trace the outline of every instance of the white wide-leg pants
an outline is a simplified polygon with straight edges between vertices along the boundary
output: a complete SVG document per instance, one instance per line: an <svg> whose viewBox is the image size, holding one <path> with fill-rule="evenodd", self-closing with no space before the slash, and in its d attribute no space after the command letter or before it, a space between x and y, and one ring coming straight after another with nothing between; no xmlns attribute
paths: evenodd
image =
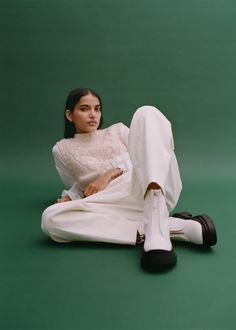
<svg viewBox="0 0 236 330"><path fill-rule="evenodd" d="M149 183L154 182L158 184L161 188L165 197L166 203L169 210L174 208L178 200L182 187L177 161L174 152L174 146L171 125L164 115L157 109L151 106L143 106L136 111L133 117L130 127L128 149L133 165L133 169L125 173L111 182L104 190L95 194L80 200L76 200L52 205L43 212L42 219L42 230L54 240L59 242L76 241L93 241L135 245L137 232L143 235L144 231L143 209L144 207L144 196Z"/></svg>

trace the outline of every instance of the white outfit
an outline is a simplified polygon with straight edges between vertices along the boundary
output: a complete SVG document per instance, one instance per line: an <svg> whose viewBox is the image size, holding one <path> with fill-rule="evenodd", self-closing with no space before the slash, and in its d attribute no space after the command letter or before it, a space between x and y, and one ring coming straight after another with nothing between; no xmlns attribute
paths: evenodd
<svg viewBox="0 0 236 330"><path fill-rule="evenodd" d="M77 240L96 241L135 245L137 232L144 234L144 224L143 213L145 192L150 182L156 182L161 188L169 211L174 208L178 200L182 187L178 166L174 152L174 146L170 122L166 118L159 110L151 106L145 106L138 109L134 115L129 129L120 123L103 130L98 130L92 133L76 134L74 138L60 140L53 149L56 167L67 189L71 187L66 193L74 200L52 205L45 210L42 216L42 230L53 239L59 242L73 241ZM84 198L82 192L91 182L111 168L118 168L126 170L122 175L110 182L108 186L102 191Z"/></svg>

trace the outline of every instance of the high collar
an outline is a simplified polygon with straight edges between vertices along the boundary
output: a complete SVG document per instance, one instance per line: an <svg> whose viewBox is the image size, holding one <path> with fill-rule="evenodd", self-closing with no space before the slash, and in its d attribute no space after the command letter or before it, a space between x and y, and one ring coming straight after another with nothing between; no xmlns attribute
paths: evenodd
<svg viewBox="0 0 236 330"><path fill-rule="evenodd" d="M95 130L95 131L88 133L77 133L74 135L74 139L75 139L80 142L96 141L98 137L101 133L101 130Z"/></svg>

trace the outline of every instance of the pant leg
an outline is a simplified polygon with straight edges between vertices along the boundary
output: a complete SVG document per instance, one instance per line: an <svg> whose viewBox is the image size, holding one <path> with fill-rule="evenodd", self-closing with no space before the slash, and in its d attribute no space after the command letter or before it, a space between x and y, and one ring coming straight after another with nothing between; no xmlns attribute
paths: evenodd
<svg viewBox="0 0 236 330"><path fill-rule="evenodd" d="M136 239L137 231L142 232L143 225L140 220L141 216L141 210L136 210L136 206L135 201L129 200L133 206L129 205L128 198L121 199L122 193L120 188L120 196L115 194L116 188L125 187L126 182L121 176L116 182L112 182L109 188L101 192L88 197L82 200L79 200L56 204L49 207L43 212L41 227L44 233L56 241L60 242L73 241L86 241L107 242L121 244L125 244L136 245ZM129 173L123 177L129 176ZM135 221L136 219L140 221Z"/></svg>
<svg viewBox="0 0 236 330"><path fill-rule="evenodd" d="M174 151L174 145L172 131L170 122L167 119L159 110L151 106L143 106L136 111L133 117L130 128L128 148L134 169L134 175L138 178L141 188L143 197L150 182L156 182L161 187L165 197L168 209L172 210L178 201L182 186L179 170Z"/></svg>

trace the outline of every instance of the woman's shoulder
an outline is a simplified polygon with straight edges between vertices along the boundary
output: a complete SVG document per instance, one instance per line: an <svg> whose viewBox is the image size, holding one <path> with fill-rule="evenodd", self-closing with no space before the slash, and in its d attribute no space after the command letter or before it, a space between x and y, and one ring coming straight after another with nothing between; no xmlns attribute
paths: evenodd
<svg viewBox="0 0 236 330"><path fill-rule="evenodd" d="M73 138L64 138L56 142L52 149L52 153L55 154L61 153L62 149L64 149L65 146L69 146L67 145L70 144L72 142Z"/></svg>
<svg viewBox="0 0 236 330"><path fill-rule="evenodd" d="M106 130L113 131L118 131L122 132L123 130L129 128L121 122L118 123L116 123L108 127Z"/></svg>
<svg viewBox="0 0 236 330"><path fill-rule="evenodd" d="M109 136L116 140L119 139L123 144L127 146L128 141L129 129L127 126L120 122L110 126L107 130L107 135L105 136Z"/></svg>
<svg viewBox="0 0 236 330"><path fill-rule="evenodd" d="M57 141L55 145L56 147L56 145L65 144L71 143L74 139L75 138L64 138L62 139Z"/></svg>

